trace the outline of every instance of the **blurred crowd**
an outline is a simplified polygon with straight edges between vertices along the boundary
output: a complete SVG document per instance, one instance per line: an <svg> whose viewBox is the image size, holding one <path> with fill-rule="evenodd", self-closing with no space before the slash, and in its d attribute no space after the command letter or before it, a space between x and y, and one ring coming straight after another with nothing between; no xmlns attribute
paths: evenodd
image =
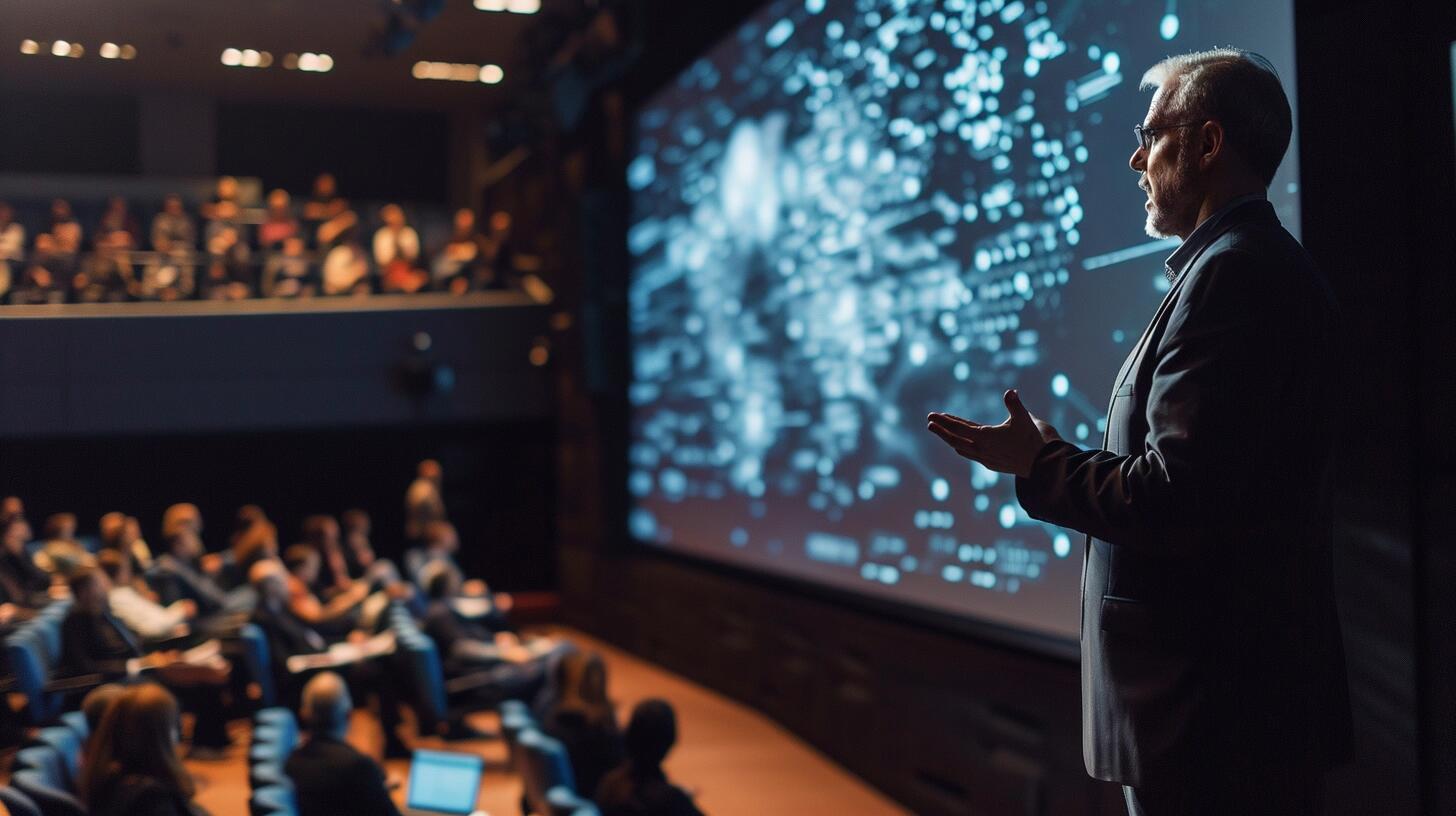
<svg viewBox="0 0 1456 816"><path fill-rule="evenodd" d="M192 211L180 194L167 195L155 212L139 214L124 197L111 197L94 223L83 225L66 199L56 199L29 232L12 205L0 201L0 302L14 305L140 301L229 300L440 291L453 293L514 288L535 268L535 259L521 252L512 237L511 214L498 210L481 226L473 209L455 211L447 234L428 247L403 207L392 202L361 214L339 192L333 175L319 174L307 199L299 206L285 189L271 190L260 208L241 204L237 178L221 177L211 198ZM152 216L144 229L142 215Z"/></svg>

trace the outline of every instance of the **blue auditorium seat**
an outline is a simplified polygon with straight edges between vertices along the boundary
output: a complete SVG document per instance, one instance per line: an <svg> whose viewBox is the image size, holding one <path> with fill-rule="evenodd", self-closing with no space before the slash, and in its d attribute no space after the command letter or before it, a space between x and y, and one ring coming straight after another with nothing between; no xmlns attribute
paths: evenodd
<svg viewBox="0 0 1456 816"><path fill-rule="evenodd" d="M547 792L547 809L546 813L550 816L600 816L600 811L594 803L574 792L562 787L553 788Z"/></svg>
<svg viewBox="0 0 1456 816"><path fill-rule="evenodd" d="M63 714L59 718L61 723L75 732L83 742L89 738L89 726L83 712L79 711L70 711Z"/></svg>
<svg viewBox="0 0 1456 816"><path fill-rule="evenodd" d="M407 677L407 683L421 733L432 733L449 719L448 699L445 691L443 667L439 653L433 641L420 630L406 608L393 604L388 613L389 626L396 636L398 658Z"/></svg>
<svg viewBox="0 0 1456 816"><path fill-rule="evenodd" d="M524 730L537 728L537 722L527 706L519 701L509 700L503 702L499 708L501 733L507 745L509 767L515 771L520 768L518 736Z"/></svg>
<svg viewBox="0 0 1456 816"><path fill-rule="evenodd" d="M291 779L287 776L283 763L267 762L260 762L252 765L249 772L250 789L254 791L262 790L270 787L291 785Z"/></svg>
<svg viewBox="0 0 1456 816"><path fill-rule="evenodd" d="M575 783L569 757L563 744L534 728L529 728L520 732L517 737L519 748L519 770L525 789L525 800L538 816L571 816L583 800L575 796Z"/></svg>
<svg viewBox="0 0 1456 816"><path fill-rule="evenodd" d="M52 748L61 759L64 773L65 788L76 791L79 778L79 768L83 746L83 739L70 727L62 725L44 728L37 734L37 739L42 745Z"/></svg>
<svg viewBox="0 0 1456 816"><path fill-rule="evenodd" d="M23 749L16 754L11 784L35 803L43 816L85 816L85 808L74 792L67 774L64 759L56 749L48 745L42 744Z"/></svg>
<svg viewBox="0 0 1456 816"><path fill-rule="evenodd" d="M14 788L0 788L0 805L4 805L12 816L42 816L40 809L28 796Z"/></svg>
<svg viewBox="0 0 1456 816"><path fill-rule="evenodd" d="M251 816L297 816L297 807L293 789L290 785L273 785L253 792L250 798L249 807Z"/></svg>
<svg viewBox="0 0 1456 816"><path fill-rule="evenodd" d="M15 676L16 688L26 699L24 715L29 725L43 725L53 721L58 716L63 705L63 695L46 689L61 655L61 623L70 606L70 601L58 601L47 606L33 619L25 623L6 639L4 648L6 660Z"/></svg>
<svg viewBox="0 0 1456 816"><path fill-rule="evenodd" d="M272 669L271 656L265 635L256 624L248 623L240 628L238 638L242 648L242 660L246 671L251 678L258 683L261 693L259 705L266 707L277 705L276 689Z"/></svg>

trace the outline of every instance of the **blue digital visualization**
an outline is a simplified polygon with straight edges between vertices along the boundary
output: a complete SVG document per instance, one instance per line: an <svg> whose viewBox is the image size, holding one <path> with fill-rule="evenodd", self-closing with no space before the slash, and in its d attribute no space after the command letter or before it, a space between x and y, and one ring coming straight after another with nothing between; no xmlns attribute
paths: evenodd
<svg viewBox="0 0 1456 816"><path fill-rule="evenodd" d="M1166 55L1227 44L1258 51L1272 60L1294 102L1293 13L1289 2L971 2L967 0L788 0L772 3L643 106L628 181L634 196L628 241L634 265L629 294L632 352L629 526L633 537L662 547L1052 636L1076 636L1082 535L1028 519L1015 502L1013 481L958 458L925 428L925 414L938 410L990 423L1004 419L1003 390L1019 388L1026 406L1083 447L1100 447L1112 378L1168 289L1161 265L1177 243L1144 236L1144 196L1127 164L1151 95L1136 88L1143 71ZM1286 227L1298 234L1296 144L1269 192Z"/></svg>

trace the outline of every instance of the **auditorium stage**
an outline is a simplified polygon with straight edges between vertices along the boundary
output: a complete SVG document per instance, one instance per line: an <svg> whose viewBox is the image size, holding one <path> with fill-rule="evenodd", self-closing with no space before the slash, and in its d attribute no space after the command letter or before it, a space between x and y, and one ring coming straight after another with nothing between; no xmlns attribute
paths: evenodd
<svg viewBox="0 0 1456 816"><path fill-rule="evenodd" d="M908 813L900 807L757 712L572 629L553 630L602 655L608 666L611 691L622 720L640 699L662 697L675 706L679 720L680 742L665 764L670 778L696 793L697 805L709 816L806 816L810 814L848 814L872 816ZM215 816L242 816L247 813L246 726L234 735L236 746L224 762L187 762L200 788L197 800ZM515 816L520 813L521 784L505 767L505 745L499 741L442 743L433 739L420 742L420 746L475 751L487 758L487 769L478 805L491 816ZM349 741L377 757L382 737L373 717L356 715ZM407 761L386 762L387 774L403 783L408 773ZM480 714L475 724L494 730L494 714ZM395 797L402 806L406 794L401 783Z"/></svg>

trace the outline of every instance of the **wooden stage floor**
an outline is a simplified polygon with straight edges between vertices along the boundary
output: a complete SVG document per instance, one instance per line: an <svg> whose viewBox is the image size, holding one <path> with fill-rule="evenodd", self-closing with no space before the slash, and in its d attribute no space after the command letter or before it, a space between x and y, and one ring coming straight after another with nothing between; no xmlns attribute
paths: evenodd
<svg viewBox="0 0 1456 816"><path fill-rule="evenodd" d="M578 632L556 629L588 650L597 650L607 662L611 692L623 721L638 700L658 696L672 703L679 717L679 744L665 764L670 778L695 793L697 805L708 816L892 816L906 811L762 715L709 690ZM198 802L216 816L247 816L246 726L241 723L228 759L216 762L187 762L199 786ZM521 781L505 768L505 747L501 741L457 742L446 745L434 739L421 741L420 746L479 752L488 762L478 806L490 816L518 816ZM378 757L382 737L373 718L357 713L349 740L364 751ZM395 797L403 807L408 761L386 762L387 775L401 783ZM478 726L494 729L494 714L477 715Z"/></svg>

